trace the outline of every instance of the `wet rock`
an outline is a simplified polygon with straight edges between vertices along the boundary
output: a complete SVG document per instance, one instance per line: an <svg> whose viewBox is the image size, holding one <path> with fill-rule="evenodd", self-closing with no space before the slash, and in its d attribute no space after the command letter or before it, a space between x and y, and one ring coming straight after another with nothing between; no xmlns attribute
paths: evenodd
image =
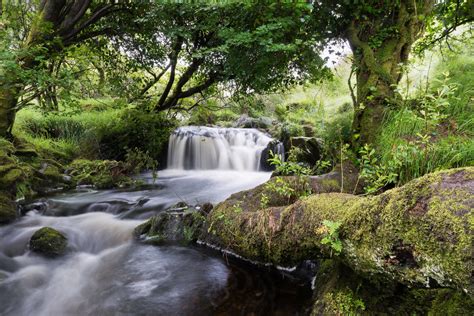
<svg viewBox="0 0 474 316"><path fill-rule="evenodd" d="M201 206L200 211L204 214L208 214L212 211L213 207L214 207L212 203L206 202L208 203L205 203Z"/></svg>
<svg viewBox="0 0 474 316"><path fill-rule="evenodd" d="M32 211L39 212L37 213L43 214L47 211L48 207L48 203L46 199L42 199L33 203L22 205L20 207L20 211L21 215L24 215L29 212Z"/></svg>
<svg viewBox="0 0 474 316"><path fill-rule="evenodd" d="M322 149L322 140L318 138L312 137L292 137L290 140L291 148L297 148L297 158L298 162L306 163L310 166L314 166L317 161L321 159Z"/></svg>
<svg viewBox="0 0 474 316"><path fill-rule="evenodd" d="M144 223L136 227L134 231L134 235L137 239L154 244L161 244L170 242L187 243L197 240L203 226L205 218L200 211L193 210L191 211L182 211L178 212L174 211L167 211L154 216Z"/></svg>
<svg viewBox="0 0 474 316"><path fill-rule="evenodd" d="M180 209L184 209L188 207L187 203L183 201L181 201L177 203L172 207L173 210Z"/></svg>
<svg viewBox="0 0 474 316"><path fill-rule="evenodd" d="M276 154L278 154L284 156L284 149L283 145L280 141L276 140L272 140L262 152L260 160L260 165L261 171L271 171L275 169L275 167L271 165L268 161L271 157L271 153Z"/></svg>
<svg viewBox="0 0 474 316"><path fill-rule="evenodd" d="M137 182L131 177L131 171L127 169L127 166L122 162L111 160L94 160L76 159L67 168L68 175L72 177L72 181L80 185L92 185L99 189L107 189L119 187L128 187L133 185Z"/></svg>
<svg viewBox="0 0 474 316"><path fill-rule="evenodd" d="M60 232L52 228L48 227L43 227L34 233L30 240L29 245L30 249L34 252L39 253L48 257L53 257L61 255L65 253L67 245L67 238Z"/></svg>

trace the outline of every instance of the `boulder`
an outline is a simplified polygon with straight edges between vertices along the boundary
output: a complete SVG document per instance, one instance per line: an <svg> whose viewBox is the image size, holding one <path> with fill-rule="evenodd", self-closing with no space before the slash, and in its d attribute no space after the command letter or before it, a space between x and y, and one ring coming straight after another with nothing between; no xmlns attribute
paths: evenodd
<svg viewBox="0 0 474 316"><path fill-rule="evenodd" d="M381 282L397 282L410 287L444 287L455 288L474 297L474 259L474 236L472 232L474 196L474 167L468 167L443 171L423 176L402 186L372 197L360 196L342 193L327 193L313 194L297 201L289 199L287 205L268 203L263 206L259 202L266 191L261 187L242 193L233 195L226 201L217 205L207 218L214 234L210 236L204 231L201 238L250 259L287 266L292 266L303 260L325 257L333 258L335 248L341 250L338 259L361 276L368 276ZM329 236L327 222L338 224L338 234L334 236L329 246L321 241ZM332 190L331 186L319 186L324 190ZM240 211L236 213L236 204Z"/></svg>
<svg viewBox="0 0 474 316"><path fill-rule="evenodd" d="M290 148L297 148L297 161L307 164L310 166L314 166L317 161L321 159L323 143L321 139L313 137L306 137L300 136L302 137L294 137L290 138Z"/></svg>
<svg viewBox="0 0 474 316"><path fill-rule="evenodd" d="M284 157L284 149L283 145L280 141L276 140L272 140L262 152L260 160L260 170L263 171L271 171L275 169L275 167L271 165L268 161L271 157L271 153L276 154L278 154Z"/></svg>
<svg viewBox="0 0 474 316"><path fill-rule="evenodd" d="M67 239L65 235L60 232L50 227L43 227L35 232L31 238L29 243L29 247L31 251L41 254L48 257L53 257L61 255L65 253L67 245Z"/></svg>
<svg viewBox="0 0 474 316"><path fill-rule="evenodd" d="M173 211L171 210L160 213L135 228L134 232L134 236L138 239L148 243L159 245L163 243L182 243L186 244L193 241L196 241L201 232L205 217L200 211L192 209L185 211Z"/></svg>

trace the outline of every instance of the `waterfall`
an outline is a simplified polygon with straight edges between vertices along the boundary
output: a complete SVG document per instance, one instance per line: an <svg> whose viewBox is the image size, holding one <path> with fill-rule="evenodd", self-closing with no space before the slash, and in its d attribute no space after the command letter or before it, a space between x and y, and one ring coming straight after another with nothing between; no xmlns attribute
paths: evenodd
<svg viewBox="0 0 474 316"><path fill-rule="evenodd" d="M168 154L168 169L216 169L246 171L260 171L262 164L262 153L269 150L268 148L273 139L266 134L256 129L236 128L226 128L195 126L187 126L176 129L170 136ZM274 146L279 154L282 154L282 144Z"/></svg>

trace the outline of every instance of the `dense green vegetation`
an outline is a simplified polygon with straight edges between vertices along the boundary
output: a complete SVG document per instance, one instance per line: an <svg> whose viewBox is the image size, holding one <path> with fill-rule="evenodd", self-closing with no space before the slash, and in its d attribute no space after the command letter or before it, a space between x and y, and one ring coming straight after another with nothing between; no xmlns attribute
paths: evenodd
<svg viewBox="0 0 474 316"><path fill-rule="evenodd" d="M297 263L303 259L325 257L318 275L320 288L315 293L314 313L353 314L381 312L379 304L385 298L405 314L418 298L424 303L415 313L464 313L472 304L472 235L472 210L468 210L474 161L474 47L472 25L474 9L469 1L317 1L311 4L303 2L197 2L193 3L150 1L115 2L46 0L40 1L0 1L0 224L8 223L18 218L16 201L87 184L102 189L142 185L133 175L165 166L167 144L171 130L184 125L206 125L259 128L284 144L287 161L269 154L275 177L255 190L236 194L206 215L190 211L181 227L188 242L200 237L230 248L244 256L278 264ZM66 240L59 232L46 230L38 239L40 249L53 236L61 249L37 250L52 256L64 251ZM168 219L163 216L141 226L166 239L162 231ZM429 292L408 287L433 282L444 289ZM323 50L339 56L336 65L327 66ZM409 259L396 257L409 251ZM351 52L341 52L346 44Z"/></svg>

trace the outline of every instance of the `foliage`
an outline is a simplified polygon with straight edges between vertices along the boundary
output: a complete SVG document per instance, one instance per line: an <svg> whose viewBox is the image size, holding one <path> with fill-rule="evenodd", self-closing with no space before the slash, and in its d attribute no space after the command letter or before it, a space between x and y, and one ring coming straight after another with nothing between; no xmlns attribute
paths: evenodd
<svg viewBox="0 0 474 316"><path fill-rule="evenodd" d="M273 182L267 182L264 188L268 191L273 192L280 196L286 198L289 202L294 192L295 194L295 189L281 177L279 177Z"/></svg>
<svg viewBox="0 0 474 316"><path fill-rule="evenodd" d="M261 195L260 204L260 208L263 209L267 208L269 204L270 200L269 196L267 194L263 193Z"/></svg>
<svg viewBox="0 0 474 316"><path fill-rule="evenodd" d="M24 110L19 112L16 133L22 135L42 148L47 148L50 152L56 147L59 152L64 152L69 159L81 157L91 159L111 159L126 160L127 151L138 149L144 153L148 152L149 156L156 160L162 155L171 130L175 127L174 122L162 114L148 113L134 109L112 110L103 111L86 111L75 114L58 114L42 115L38 111Z"/></svg>
<svg viewBox="0 0 474 316"><path fill-rule="evenodd" d="M130 186L136 182L130 177L132 175L131 170L127 170L126 165L122 162L106 160L87 160L79 159L74 161L68 166L68 170L74 181L79 185L92 185L99 189L107 189L117 187L121 187Z"/></svg>
<svg viewBox="0 0 474 316"><path fill-rule="evenodd" d="M304 3L273 3L247 2L243 3L225 2L216 4L172 2L161 3L155 2L147 8L145 13L133 20L137 24L127 32L118 36L113 35L100 41L100 45L91 42L91 47L108 62L106 69L112 73L112 82L118 85L120 91L133 100L151 98L157 111L173 108L187 109L206 100L206 94L211 94L215 92L212 87L219 83L227 84L230 91L243 93L267 91L289 86L296 83L328 76L329 72L325 68L318 54L318 48L309 29L311 7ZM186 104L185 98L200 94L193 103Z"/></svg>
<svg viewBox="0 0 474 316"><path fill-rule="evenodd" d="M321 239L321 244L325 245L329 245L331 249L331 255L333 250L336 255L340 254L342 250L342 242L339 237L339 229L341 225L341 222L335 222L328 220L323 220L323 226L319 228L321 234L322 233L326 235Z"/></svg>
<svg viewBox="0 0 474 316"><path fill-rule="evenodd" d="M125 160L125 169L130 170L132 174L137 174L145 170L151 170L154 180L157 176L157 172L158 162L150 156L148 151L143 151L136 147L132 149L127 149Z"/></svg>
<svg viewBox="0 0 474 316"><path fill-rule="evenodd" d="M360 298L353 297L355 296L351 289L347 288L333 293L327 293L324 298L329 304L328 309L332 309L331 312L338 314L345 315L349 316L362 315L366 308L364 301Z"/></svg>
<svg viewBox="0 0 474 316"><path fill-rule="evenodd" d="M292 175L302 176L311 174L312 170L296 162L297 149L292 148L288 154L288 158L285 162L279 154L275 154L270 150L270 157L268 160L271 165L275 166L275 171L277 174L285 176Z"/></svg>
<svg viewBox="0 0 474 316"><path fill-rule="evenodd" d="M396 170L400 167L400 160L393 160L390 165L382 165L376 155L375 149L371 148L367 143L359 151L359 158L357 158L359 167L359 177L364 180L365 185L364 188L365 192L369 194L375 193L389 184L397 181L398 174L393 171Z"/></svg>

